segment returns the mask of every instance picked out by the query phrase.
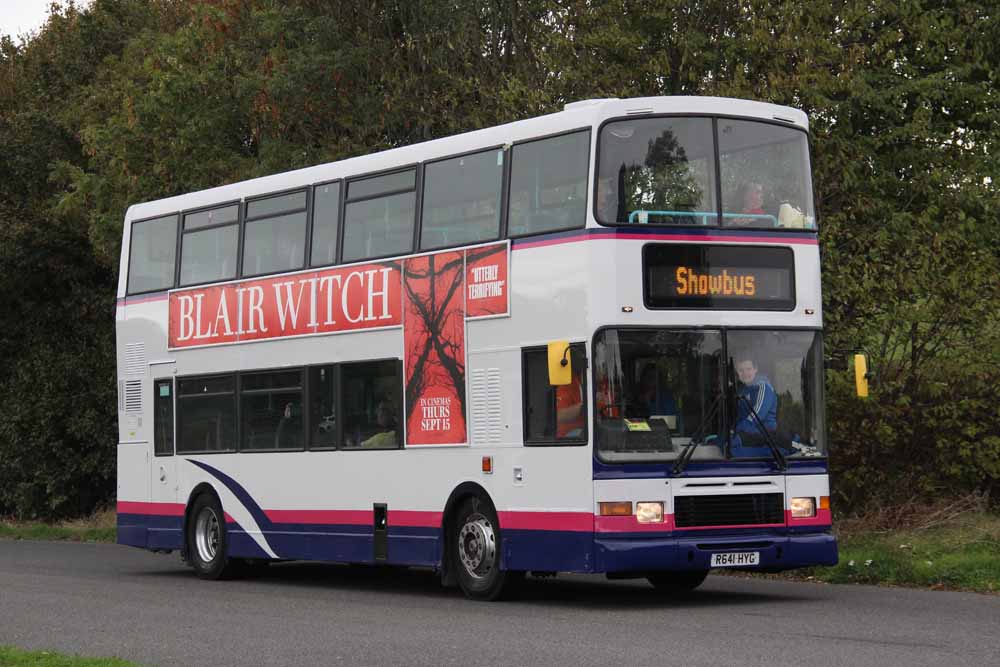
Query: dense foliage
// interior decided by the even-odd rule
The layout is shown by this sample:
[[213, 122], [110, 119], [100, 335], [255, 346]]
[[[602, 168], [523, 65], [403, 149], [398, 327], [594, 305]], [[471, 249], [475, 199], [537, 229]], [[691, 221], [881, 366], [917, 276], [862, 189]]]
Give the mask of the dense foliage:
[[129, 204], [559, 110], [566, 101], [600, 97], [701, 94], [761, 99], [803, 108], [812, 119], [816, 193], [822, 224], [827, 349], [864, 347], [871, 352], [877, 379], [871, 401], [854, 399], [845, 371], [828, 374], [830, 430], [839, 506], [860, 508], [917, 494], [949, 494], [978, 489], [1000, 497], [1000, 277], [998, 164], [1000, 129], [1000, 16], [986, 0], [700, 0], [419, 0], [199, 0], [96, 0], [87, 8], [58, 6], [39, 33], [0, 48], [0, 514], [51, 517], [83, 513], [114, 496], [115, 410], [114, 297], [122, 220]]

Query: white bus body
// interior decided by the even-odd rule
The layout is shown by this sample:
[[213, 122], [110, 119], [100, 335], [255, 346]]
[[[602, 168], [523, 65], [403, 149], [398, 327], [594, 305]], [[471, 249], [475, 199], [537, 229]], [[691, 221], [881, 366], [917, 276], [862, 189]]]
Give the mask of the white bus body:
[[[616, 140], [627, 142], [645, 130], [633, 122], [692, 117], [724, 141], [722, 125], [733, 119], [806, 132], [805, 114], [784, 107], [730, 99], [676, 97], [573, 103], [560, 113], [129, 207], [125, 220], [117, 301], [119, 420], [117, 492], [119, 543], [155, 550], [181, 550], [190, 561], [204, 538], [202, 575], [212, 559], [297, 559], [429, 566], [453, 573], [466, 567], [466, 592], [483, 598], [497, 595], [496, 572], [605, 572], [615, 576], [649, 576], [657, 585], [695, 585], [712, 566], [775, 570], [836, 562], [836, 543], [831, 533], [822, 413], [821, 372], [802, 352], [801, 370], [820, 376], [795, 385], [793, 363], [775, 356], [768, 367], [780, 401], [797, 409], [778, 407], [778, 429], [762, 428], [785, 455], [774, 455], [762, 439], [743, 457], [733, 453], [740, 402], [732, 370], [735, 349], [760, 346], [766, 356], [800, 334], [819, 337], [822, 319], [818, 245], [810, 202], [793, 202], [797, 215], [744, 213], [768, 227], [721, 214], [729, 157], [706, 157], [707, 186], [695, 186], [713, 207], [690, 218], [657, 204], [630, 210], [618, 226], [600, 224], [595, 203], [603, 126], [618, 121]], [[164, 286], [129, 291], [131, 235], [135, 221], [174, 220], [179, 249], [190, 212], [236, 202], [240, 215], [232, 229], [244, 254], [250, 245], [247, 201], [267, 194], [304, 191], [306, 229], [314, 230], [318, 195], [312, 186], [339, 181], [337, 256], [344, 257], [346, 203], [354, 177], [413, 167], [417, 239], [428, 164], [440, 159], [492, 149], [504, 171], [498, 234], [470, 244], [309, 267], [308, 256], [295, 270], [181, 286], [180, 269]], [[466, 303], [457, 305], [465, 347], [454, 357], [464, 369], [464, 408], [422, 381], [421, 408], [427, 433], [415, 434], [403, 412], [405, 375], [416, 364], [413, 299], [387, 272], [425, 265], [428, 254], [459, 259], [463, 273], [477, 249], [493, 249], [507, 280], [478, 291], [507, 301], [506, 311], [472, 314], [471, 271], [462, 280]], [[654, 246], [733, 249], [734, 267], [746, 253], [779, 247], [789, 257], [788, 307], [732, 306], [650, 307]], [[510, 202], [512, 179], [531, 168], [517, 146], [577, 130], [587, 132], [586, 187]], [[560, 390], [528, 381], [542, 372], [525, 367], [532, 352], [557, 340], [571, 343], [586, 422], [562, 436]], [[396, 363], [399, 393], [373, 398], [387, 376], [359, 375], [365, 396], [333, 396], [331, 412], [314, 406], [327, 371], [340, 382], [363, 360]], [[518, 206], [543, 208], [546, 195], [582, 213], [570, 228], [514, 235], [509, 217]], [[656, 366], [662, 405], [629, 417], [642, 374]], [[284, 408], [267, 375], [257, 391], [248, 376], [284, 369], [300, 375]], [[395, 404], [396, 435], [362, 441], [362, 432]], [[195, 515], [202, 494], [222, 508], [218, 533]], [[303, 324], [274, 319], [290, 297], [297, 297]], [[706, 260], [702, 290], [738, 274], [715, 271]], [[371, 318], [363, 329], [323, 329], [322, 322]], [[698, 408], [685, 387], [695, 380], [710, 384]], [[325, 425], [341, 439], [326, 448], [312, 446]], [[435, 427], [459, 438], [458, 416], [466, 437], [454, 442], [433, 442]], [[287, 452], [278, 443], [285, 422], [298, 429]], [[254, 390], [271, 413], [247, 416]], [[213, 386], [220, 397], [217, 415], [196, 392], [211, 395]], [[250, 303], [253, 282], [274, 306]], [[219, 290], [248, 302], [218, 306]], [[197, 391], [183, 380], [222, 377]], [[642, 164], [621, 158], [629, 174], [642, 174]], [[677, 353], [657, 367], [653, 349]], [[182, 251], [164, 251], [161, 261], [182, 262]], [[358, 403], [348, 410], [363, 426], [349, 425], [344, 401]], [[475, 496], [481, 517], [461, 510]], [[157, 419], [187, 420], [156, 431]], [[609, 361], [627, 368], [609, 380]], [[662, 446], [651, 437], [671, 424]], [[761, 285], [771, 268], [753, 268]], [[181, 414], [201, 400], [197, 418]], [[525, 424], [528, 404], [540, 425]], [[759, 149], [748, 140], [739, 160]], [[554, 418], [535, 406], [555, 404]], [[656, 409], [676, 411], [669, 419], [657, 417]], [[475, 276], [497, 279], [493, 268]], [[796, 425], [782, 432], [782, 418]]]

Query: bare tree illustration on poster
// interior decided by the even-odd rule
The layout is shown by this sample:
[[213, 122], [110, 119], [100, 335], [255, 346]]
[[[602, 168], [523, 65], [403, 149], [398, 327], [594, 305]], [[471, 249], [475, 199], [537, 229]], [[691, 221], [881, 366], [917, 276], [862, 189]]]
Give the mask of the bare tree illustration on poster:
[[466, 442], [465, 342], [464, 283], [464, 252], [457, 251], [406, 259], [403, 270], [404, 314], [404, 340], [406, 395], [407, 445], [462, 444]]

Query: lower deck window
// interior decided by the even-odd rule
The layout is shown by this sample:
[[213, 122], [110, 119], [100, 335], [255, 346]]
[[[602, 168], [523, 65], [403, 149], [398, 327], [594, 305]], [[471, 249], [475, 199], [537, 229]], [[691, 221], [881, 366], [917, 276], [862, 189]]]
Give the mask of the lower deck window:
[[399, 364], [396, 360], [346, 364], [341, 367], [342, 401], [344, 420], [343, 447], [348, 448], [382, 449], [398, 447], [401, 441], [401, 377]]
[[[233, 452], [238, 451], [287, 451], [309, 449], [394, 449], [402, 445], [402, 371], [400, 360], [392, 359], [268, 371], [243, 372], [235, 375], [186, 378], [177, 380], [177, 453]], [[166, 391], [165, 399], [157, 398], [156, 431], [157, 453], [172, 453], [172, 412], [168, 415], [171, 381], [157, 381], [156, 391]]]
[[200, 378], [187, 378], [178, 381], [178, 428], [177, 453], [234, 451], [236, 442], [236, 413], [235, 384], [233, 375]]
[[241, 450], [298, 449], [303, 448], [302, 373], [298, 370], [277, 372], [245, 374], [241, 376]]
[[587, 438], [587, 395], [584, 350], [582, 345], [573, 345], [570, 349], [570, 358], [573, 372], [571, 384], [560, 386], [549, 385], [548, 373], [547, 350], [543, 348], [524, 351], [523, 359], [524, 415], [524, 439], [526, 444], [568, 444], [585, 442]]

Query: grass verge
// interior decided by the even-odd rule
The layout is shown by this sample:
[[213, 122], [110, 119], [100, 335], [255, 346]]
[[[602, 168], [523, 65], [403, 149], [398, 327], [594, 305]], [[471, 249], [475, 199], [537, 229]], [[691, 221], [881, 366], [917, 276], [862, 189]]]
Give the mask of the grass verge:
[[962, 513], [949, 523], [920, 528], [903, 528], [894, 530], [866, 531], [857, 527], [842, 532], [840, 539], [840, 561], [837, 566], [826, 568], [812, 568], [796, 572], [794, 576], [832, 583], [854, 583], [911, 586], [990, 593], [1000, 593], [1000, 515], [983, 512]]
[[28, 652], [5, 646], [0, 646], [0, 667], [20, 667], [24, 666], [39, 667], [130, 667], [136, 664], [115, 658], [88, 658], [76, 656], [69, 656], [48, 651]]
[[96, 542], [116, 542], [116, 513], [114, 509], [106, 509], [96, 512], [90, 517], [51, 524], [36, 522], [21, 522], [0, 520], [0, 538], [15, 539], [79, 541]]

